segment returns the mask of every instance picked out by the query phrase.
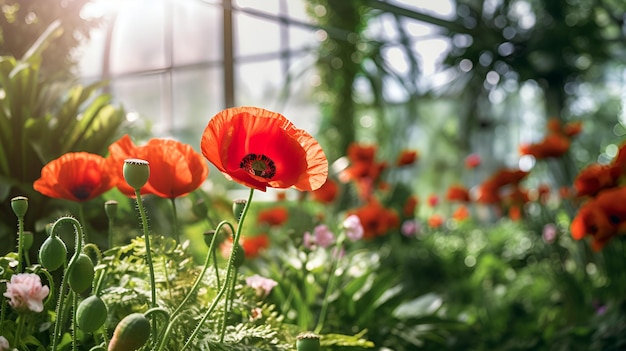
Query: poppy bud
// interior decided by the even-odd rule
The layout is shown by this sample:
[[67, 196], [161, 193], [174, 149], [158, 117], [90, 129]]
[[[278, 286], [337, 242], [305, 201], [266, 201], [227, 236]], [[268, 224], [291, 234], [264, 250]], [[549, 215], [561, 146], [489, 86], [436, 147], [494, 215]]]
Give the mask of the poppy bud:
[[204, 241], [208, 248], [209, 246], [210, 248], [211, 242], [213, 240], [213, 236], [217, 234], [216, 233], [214, 230], [210, 230], [203, 233], [204, 235], [203, 234]]
[[108, 218], [111, 219], [115, 218], [117, 213], [118, 206], [118, 202], [114, 200], [109, 200], [104, 203], [105, 208], [105, 212]]
[[296, 345], [298, 351], [320, 351], [320, 338], [318, 335], [311, 332], [305, 332], [298, 335]]
[[240, 219], [244, 209], [247, 203], [247, 200], [243, 199], [238, 199], [233, 201], [233, 214], [238, 223]]
[[207, 217], [208, 207], [204, 199], [200, 198], [193, 204], [192, 209], [193, 214], [197, 217], [202, 219]]
[[231, 254], [235, 255], [234, 258], [233, 265], [238, 268], [242, 266], [244, 264], [245, 260], [245, 251], [242, 245], [237, 243], [236, 250]]
[[20, 218], [25, 216], [26, 213], [28, 208], [28, 198], [23, 196], [18, 196], [11, 199], [11, 206], [16, 216]]
[[126, 159], [124, 164], [123, 171], [124, 178], [129, 185], [134, 189], [141, 189], [145, 185], [148, 180], [150, 173], [149, 162], [145, 160], [137, 159]]

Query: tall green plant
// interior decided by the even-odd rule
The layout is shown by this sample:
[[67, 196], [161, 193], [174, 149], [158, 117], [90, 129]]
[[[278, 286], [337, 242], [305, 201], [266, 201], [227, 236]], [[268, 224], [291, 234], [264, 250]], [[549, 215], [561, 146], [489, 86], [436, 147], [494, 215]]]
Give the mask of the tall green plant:
[[[44, 203], [47, 199], [33, 190], [32, 183], [40, 177], [40, 171], [45, 164], [67, 152], [82, 151], [105, 155], [108, 146], [116, 136], [124, 120], [124, 109], [112, 105], [110, 95], [98, 93], [104, 83], [100, 82], [86, 86], [67, 81], [48, 80], [41, 72], [42, 62], [42, 54], [61, 34], [60, 23], [54, 21], [26, 53], [23, 57], [4, 56], [0, 58], [0, 201], [4, 201], [8, 198], [17, 194], [27, 194], [35, 208], [45, 211]], [[0, 212], [0, 228], [13, 227], [9, 209]], [[42, 216], [42, 212], [35, 215]]]

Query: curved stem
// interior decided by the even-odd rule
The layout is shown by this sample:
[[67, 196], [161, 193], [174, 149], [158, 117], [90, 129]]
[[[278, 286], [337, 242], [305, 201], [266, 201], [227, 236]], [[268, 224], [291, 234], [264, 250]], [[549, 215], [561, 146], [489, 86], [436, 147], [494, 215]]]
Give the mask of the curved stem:
[[115, 222], [114, 218], [109, 218], [108, 223], [108, 249], [114, 248], [113, 247], [113, 240], [114, 226], [114, 222]]
[[[209, 308], [205, 313], [181, 350], [182, 351], [184, 350], [192, 343], [199, 332], [202, 326], [216, 306], [218, 301], [222, 298], [228, 289], [230, 279], [236, 279], [236, 276], [232, 278], [231, 277], [233, 270], [235, 258], [237, 254], [238, 242], [241, 235], [244, 221], [251, 203], [254, 192], [254, 188], [250, 188], [249, 196], [240, 218], [238, 226], [233, 239], [232, 249], [228, 264], [225, 282], [212, 302]], [[226, 300], [226, 305], [229, 303]]]
[[[86, 228], [87, 224], [87, 223], [85, 219], [84, 211], [84, 207], [82, 203], [79, 203], [78, 209], [79, 215], [78, 221], [79, 220]], [[84, 231], [84, 236], [83, 238], [86, 243], [89, 242], [87, 231]]]
[[202, 279], [208, 268], [211, 255], [215, 253], [215, 245], [217, 236], [219, 232], [224, 225], [228, 225], [234, 233], [234, 229], [231, 223], [225, 221], [221, 221], [218, 225], [213, 236], [202, 270], [196, 279], [192, 288], [189, 292], [184, 299], [172, 314], [172, 318], [176, 316], [191, 297], [197, 290], [202, 280]]
[[75, 250], [74, 254], [65, 268], [61, 283], [59, 290], [59, 296], [55, 313], [56, 314], [56, 318], [54, 326], [54, 331], [52, 337], [52, 351], [57, 349], [59, 339], [61, 335], [61, 325], [64, 321], [62, 316], [65, 299], [72, 295], [71, 294], [67, 295], [64, 293], [67, 283], [67, 277], [69, 272], [73, 267], [82, 249], [83, 241], [83, 231], [79, 221], [72, 217], [66, 216], [58, 219], [52, 226], [50, 230], [52, 236], [56, 236], [56, 226], [63, 222], [69, 222], [74, 226], [75, 232]]
[[222, 323], [220, 327], [221, 332], [220, 333], [220, 342], [224, 342], [225, 332], [226, 326], [228, 313], [232, 306], [236, 283], [236, 278], [238, 271], [238, 267], [234, 267], [234, 272], [232, 282], [226, 282], [224, 283], [230, 285], [229, 289], [229, 293], [227, 295], [227, 299], [225, 303], [223, 316]]
[[[157, 307], [156, 300], [156, 290], [155, 275], [151, 252], [150, 241], [150, 236], [148, 230], [148, 222], [146, 213], [143, 204], [140, 192], [140, 189], [135, 189], [136, 200], [142, 223], [142, 228], [144, 237], [146, 253], [146, 262], [148, 266], [149, 270], [150, 283], [151, 289], [151, 302], [150, 307], [153, 308]], [[156, 338], [156, 321], [153, 317], [151, 322], [152, 326], [152, 335]]]

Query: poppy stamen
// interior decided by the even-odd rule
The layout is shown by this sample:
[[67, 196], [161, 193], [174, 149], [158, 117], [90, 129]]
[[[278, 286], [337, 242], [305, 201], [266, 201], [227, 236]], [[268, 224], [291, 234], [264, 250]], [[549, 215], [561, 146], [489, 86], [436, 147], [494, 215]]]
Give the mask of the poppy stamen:
[[268, 179], [271, 179], [276, 173], [276, 167], [274, 161], [265, 155], [261, 154], [256, 154], [250, 153], [243, 157], [240, 163], [240, 168], [245, 170], [251, 174]]
[[92, 192], [94, 187], [86, 185], [81, 185], [71, 189], [72, 194], [78, 199], [82, 201], [88, 199]]

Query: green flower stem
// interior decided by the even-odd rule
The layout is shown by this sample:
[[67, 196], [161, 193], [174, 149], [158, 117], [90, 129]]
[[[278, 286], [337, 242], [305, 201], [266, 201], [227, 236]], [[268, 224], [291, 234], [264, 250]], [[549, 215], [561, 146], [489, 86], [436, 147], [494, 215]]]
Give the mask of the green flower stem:
[[[78, 218], [80, 223], [83, 223], [84, 226], [87, 227], [87, 223], [85, 219], [84, 211], [84, 207], [82, 203], [79, 203], [78, 210]], [[83, 239], [85, 243], [88, 243], [89, 241], [88, 234], [86, 230], [84, 230]]]
[[111, 216], [108, 220], [108, 249], [114, 248], [113, 247], [113, 237], [114, 231], [115, 219], [112, 217]]
[[[236, 276], [231, 278], [231, 274], [233, 274], [233, 269], [239, 241], [242, 232], [243, 224], [251, 203], [254, 192], [254, 188], [250, 188], [249, 196], [241, 215], [237, 229], [234, 235], [231, 254], [229, 258], [225, 282], [220, 289], [218, 293], [194, 330], [181, 350], [182, 351], [186, 349], [194, 340], [199, 332], [202, 326], [217, 305], [217, 303], [224, 295], [228, 289], [230, 279], [236, 279]], [[228, 301], [226, 303], [227, 306]]]
[[[146, 260], [149, 270], [150, 281], [151, 291], [151, 301], [150, 308], [157, 308], [156, 297], [156, 290], [155, 275], [151, 252], [150, 241], [150, 236], [148, 232], [148, 222], [146, 213], [143, 204], [139, 188], [135, 188], [135, 192], [137, 205], [140, 215], [142, 223], [142, 228], [144, 237], [146, 252]], [[156, 319], [153, 317], [151, 321], [152, 329], [152, 334], [156, 339]]]
[[82, 249], [83, 241], [83, 231], [79, 221], [72, 217], [66, 216], [58, 219], [52, 226], [50, 231], [52, 236], [56, 236], [56, 226], [63, 222], [69, 222], [74, 226], [75, 232], [75, 251], [70, 261], [64, 268], [64, 272], [59, 290], [59, 296], [55, 312], [56, 318], [54, 325], [54, 331], [52, 337], [52, 350], [56, 350], [58, 345], [59, 339], [61, 335], [61, 326], [64, 320], [63, 315], [65, 299], [73, 295], [73, 294], [64, 294], [67, 284], [67, 274], [73, 267]]
[[175, 198], [170, 198], [172, 207], [173, 215], [173, 231], [174, 237], [177, 243], [180, 243], [179, 227], [178, 222], [177, 210]]
[[77, 294], [73, 292], [71, 295], [72, 295], [73, 312], [72, 313], [72, 349], [73, 351], [77, 351], [77, 316], [78, 298]]
[[157, 348], [156, 347], [155, 351], [163, 351], [164, 348], [166, 343], [167, 337], [170, 334], [171, 330], [179, 317], [183, 315], [176, 315], [178, 316], [174, 316], [171, 318], [169, 323], [167, 323], [165, 331], [164, 331]]
[[17, 270], [20, 274], [21, 273], [23, 272], [22, 261], [24, 253], [24, 248], [23, 250], [24, 242], [24, 217], [22, 216], [18, 216], [18, 265]]
[[324, 324], [328, 310], [329, 301], [329, 297], [331, 293], [334, 288], [336, 277], [335, 272], [337, 268], [340, 256], [340, 251], [346, 235], [341, 234], [337, 240], [335, 247], [334, 253], [332, 252], [330, 253], [335, 255], [333, 260], [328, 281], [326, 287], [324, 297], [322, 301], [322, 306], [314, 332], [317, 334], [320, 334]]
[[[227, 295], [227, 299], [224, 306], [224, 311], [222, 321], [220, 328], [220, 342], [223, 343], [224, 339], [228, 313], [232, 307], [233, 302], [236, 283], [236, 279], [238, 272], [238, 267], [234, 267], [233, 277], [231, 282], [227, 281], [226, 280], [225, 285], [229, 285], [229, 291]], [[237, 253], [240, 254], [242, 253]]]
[[[196, 292], [201, 282], [204, 275], [208, 269], [211, 255], [215, 256], [215, 249], [216, 239], [220, 230], [225, 225], [229, 226], [234, 233], [234, 229], [231, 223], [225, 221], [221, 221], [218, 225], [214, 234], [204, 263], [203, 268], [193, 285], [192, 288], [180, 304], [172, 314], [172, 319], [179, 313], [182, 308], [188, 301]], [[219, 273], [216, 269], [216, 275]]]
[[14, 341], [15, 347], [20, 348], [21, 346], [21, 335], [23, 332], [24, 327], [25, 323], [25, 315], [23, 314], [19, 314], [17, 320], [17, 327]]

